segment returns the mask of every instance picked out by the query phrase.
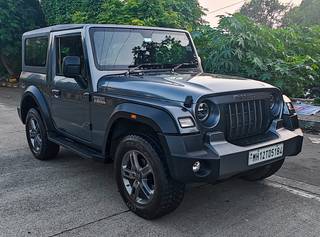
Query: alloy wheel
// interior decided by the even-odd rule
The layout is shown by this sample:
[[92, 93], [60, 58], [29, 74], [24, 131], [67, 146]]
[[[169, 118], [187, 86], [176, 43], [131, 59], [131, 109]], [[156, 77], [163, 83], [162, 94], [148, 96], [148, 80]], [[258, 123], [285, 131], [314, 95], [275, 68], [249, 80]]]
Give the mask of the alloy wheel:
[[32, 148], [36, 153], [40, 152], [42, 144], [42, 139], [39, 124], [36, 119], [32, 118], [29, 121], [28, 131], [29, 133], [30, 143], [31, 141]]
[[154, 173], [151, 165], [142, 153], [136, 150], [131, 150], [126, 153], [122, 161], [122, 168], [121, 173], [124, 186], [131, 199], [139, 204], [144, 205], [150, 203], [153, 197], [155, 189], [155, 182]]

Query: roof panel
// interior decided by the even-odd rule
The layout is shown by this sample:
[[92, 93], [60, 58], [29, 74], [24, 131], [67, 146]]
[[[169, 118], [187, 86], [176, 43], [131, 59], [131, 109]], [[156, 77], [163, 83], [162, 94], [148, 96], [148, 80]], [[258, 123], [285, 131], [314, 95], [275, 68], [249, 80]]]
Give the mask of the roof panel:
[[27, 36], [43, 34], [49, 34], [50, 32], [57, 31], [67, 30], [76, 29], [80, 29], [84, 27], [86, 25], [82, 24], [62, 24], [60, 25], [56, 25], [47, 27], [34, 30], [24, 33], [23, 36]]
[[60, 25], [56, 25], [38, 29], [27, 32], [23, 34], [24, 37], [28, 36], [37, 35], [42, 35], [49, 34], [50, 32], [67, 30], [78, 29], [84, 28], [85, 26], [92, 27], [100, 27], [119, 28], [124, 28], [141, 29], [160, 30], [164, 30], [177, 31], [186, 32], [185, 30], [168, 28], [155, 27], [139, 26], [124, 25], [106, 24], [64, 24]]

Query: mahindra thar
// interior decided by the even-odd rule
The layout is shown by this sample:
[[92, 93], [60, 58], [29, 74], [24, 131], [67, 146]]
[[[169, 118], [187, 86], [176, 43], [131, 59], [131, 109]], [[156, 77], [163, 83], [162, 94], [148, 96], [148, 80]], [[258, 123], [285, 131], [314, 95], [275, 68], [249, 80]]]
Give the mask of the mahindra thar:
[[279, 89], [263, 82], [237, 77], [203, 73], [201, 62], [189, 33], [183, 30], [159, 28], [113, 25], [58, 25], [28, 32], [23, 35], [22, 71], [20, 79], [22, 91], [21, 101], [18, 110], [21, 121], [25, 124], [27, 141], [34, 157], [40, 160], [47, 160], [57, 156], [60, 146], [67, 148], [83, 157], [92, 158], [114, 163], [115, 177], [120, 194], [130, 210], [143, 218], [152, 219], [162, 216], [176, 209], [182, 201], [186, 183], [201, 182], [212, 183], [236, 176], [252, 181], [261, 180], [272, 175], [280, 169], [286, 157], [296, 155], [302, 150], [303, 134], [299, 127], [296, 113], [289, 98], [283, 95]]

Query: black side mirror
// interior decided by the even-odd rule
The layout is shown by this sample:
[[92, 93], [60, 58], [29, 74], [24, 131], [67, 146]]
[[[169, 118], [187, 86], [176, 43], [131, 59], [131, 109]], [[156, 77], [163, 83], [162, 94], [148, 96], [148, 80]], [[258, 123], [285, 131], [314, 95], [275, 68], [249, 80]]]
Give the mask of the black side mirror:
[[76, 56], [67, 56], [63, 58], [63, 63], [62, 67], [63, 75], [66, 77], [73, 78], [75, 79], [81, 75], [81, 68], [80, 57]]

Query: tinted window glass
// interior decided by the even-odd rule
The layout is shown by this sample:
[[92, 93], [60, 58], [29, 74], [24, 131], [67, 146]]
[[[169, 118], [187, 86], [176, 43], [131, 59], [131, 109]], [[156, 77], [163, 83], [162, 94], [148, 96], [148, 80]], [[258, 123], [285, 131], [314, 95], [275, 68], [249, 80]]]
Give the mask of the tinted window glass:
[[56, 74], [58, 75], [62, 75], [62, 66], [64, 57], [69, 56], [76, 56], [80, 57], [82, 74], [84, 75], [84, 57], [82, 43], [81, 37], [82, 36], [79, 35], [75, 36], [70, 36], [60, 37], [56, 39]]
[[91, 38], [93, 45], [96, 63], [99, 69], [124, 69], [142, 64], [151, 64], [168, 65], [186, 63], [195, 63], [197, 59], [190, 40], [186, 34], [182, 32], [161, 31], [153, 30], [127, 29], [95, 28], [91, 30]]
[[25, 44], [25, 65], [30, 66], [44, 67], [46, 66], [46, 62], [48, 45], [48, 38], [46, 37], [43, 37], [39, 38], [32, 38], [26, 39]]

